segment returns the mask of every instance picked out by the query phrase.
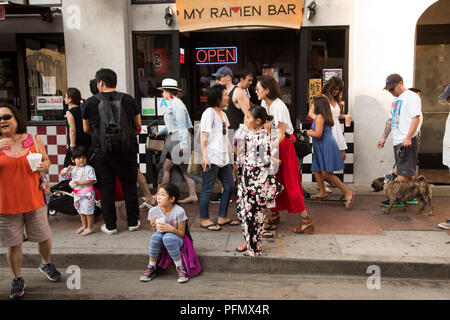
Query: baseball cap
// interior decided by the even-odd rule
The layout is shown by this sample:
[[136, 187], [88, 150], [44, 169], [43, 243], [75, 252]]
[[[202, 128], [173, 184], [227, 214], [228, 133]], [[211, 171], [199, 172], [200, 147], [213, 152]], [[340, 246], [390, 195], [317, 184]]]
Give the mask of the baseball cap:
[[445, 91], [438, 97], [441, 99], [442, 99], [446, 100], [450, 95], [450, 84], [448, 84]]
[[228, 67], [224, 66], [219, 68], [216, 73], [215, 73], [211, 75], [217, 78], [221, 76], [228, 76], [228, 75], [232, 77], [233, 75], [233, 74], [232, 70]]
[[384, 90], [390, 90], [396, 86], [399, 82], [403, 82], [403, 78], [398, 74], [392, 74], [388, 76], [386, 80], [386, 85], [384, 88]]

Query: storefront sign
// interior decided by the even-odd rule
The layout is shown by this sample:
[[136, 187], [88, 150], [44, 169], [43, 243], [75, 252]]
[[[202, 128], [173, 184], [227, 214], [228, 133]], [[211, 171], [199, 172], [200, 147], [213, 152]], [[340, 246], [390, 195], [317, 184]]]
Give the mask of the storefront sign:
[[206, 29], [222, 28], [240, 26], [272, 26], [296, 29], [300, 29], [303, 15], [304, 0], [227, 0], [206, 2], [203, 0], [177, 0], [176, 3], [178, 15], [178, 20], [180, 32], [185, 32]]
[[38, 96], [37, 99], [37, 110], [41, 111], [48, 110], [62, 110], [64, 109], [63, 100], [64, 100], [63, 96]]
[[238, 61], [238, 52], [237, 47], [208, 47], [204, 48], [196, 48], [195, 57], [197, 65], [205, 65], [210, 64], [208, 65], [221, 64], [219, 65], [228, 64], [236, 64]]

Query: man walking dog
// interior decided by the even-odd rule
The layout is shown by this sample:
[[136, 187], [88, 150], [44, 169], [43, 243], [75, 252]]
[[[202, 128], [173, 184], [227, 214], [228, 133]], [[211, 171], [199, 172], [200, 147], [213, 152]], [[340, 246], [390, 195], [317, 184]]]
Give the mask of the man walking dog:
[[[390, 92], [396, 99], [392, 102], [390, 117], [387, 122], [383, 135], [377, 145], [379, 149], [383, 148], [389, 135], [392, 130], [393, 138], [394, 152], [397, 169], [398, 181], [405, 181], [414, 180], [416, 173], [416, 168], [418, 157], [418, 151], [419, 139], [418, 135], [420, 120], [422, 116], [421, 105], [421, 100], [417, 94], [405, 88], [403, 78], [398, 74], [390, 74], [386, 80], [386, 85], [384, 89]], [[390, 204], [387, 199], [380, 204], [386, 207]], [[413, 199], [407, 204], [417, 204], [417, 200]], [[401, 206], [405, 205], [401, 201], [393, 206]]]

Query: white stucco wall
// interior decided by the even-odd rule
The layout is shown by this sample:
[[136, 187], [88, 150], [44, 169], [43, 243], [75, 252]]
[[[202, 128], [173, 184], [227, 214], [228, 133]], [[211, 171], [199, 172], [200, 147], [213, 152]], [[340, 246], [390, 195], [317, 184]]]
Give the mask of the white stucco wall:
[[[101, 68], [109, 68], [114, 70], [118, 76], [117, 90], [133, 94], [132, 73], [132, 47], [129, 15], [129, 0], [95, 0], [95, 5], [93, 0], [62, 0], [62, 7], [64, 18], [64, 28], [67, 57], [67, 68], [68, 86], [76, 87], [81, 90], [83, 97], [90, 97], [89, 82], [95, 76], [95, 72]], [[79, 11], [79, 25], [75, 22]]]

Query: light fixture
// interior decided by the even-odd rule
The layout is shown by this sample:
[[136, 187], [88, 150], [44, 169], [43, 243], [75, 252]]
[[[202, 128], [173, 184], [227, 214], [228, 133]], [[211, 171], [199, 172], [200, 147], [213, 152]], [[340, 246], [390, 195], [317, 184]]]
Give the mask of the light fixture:
[[308, 20], [312, 19], [316, 12], [315, 10], [317, 5], [316, 6], [315, 0], [313, 0], [307, 7], [307, 12], [306, 16], [307, 20]]
[[166, 24], [169, 26], [171, 26], [173, 23], [173, 14], [172, 10], [170, 6], [168, 6], [167, 8], [166, 6], [165, 12], [165, 16], [164, 16]]

